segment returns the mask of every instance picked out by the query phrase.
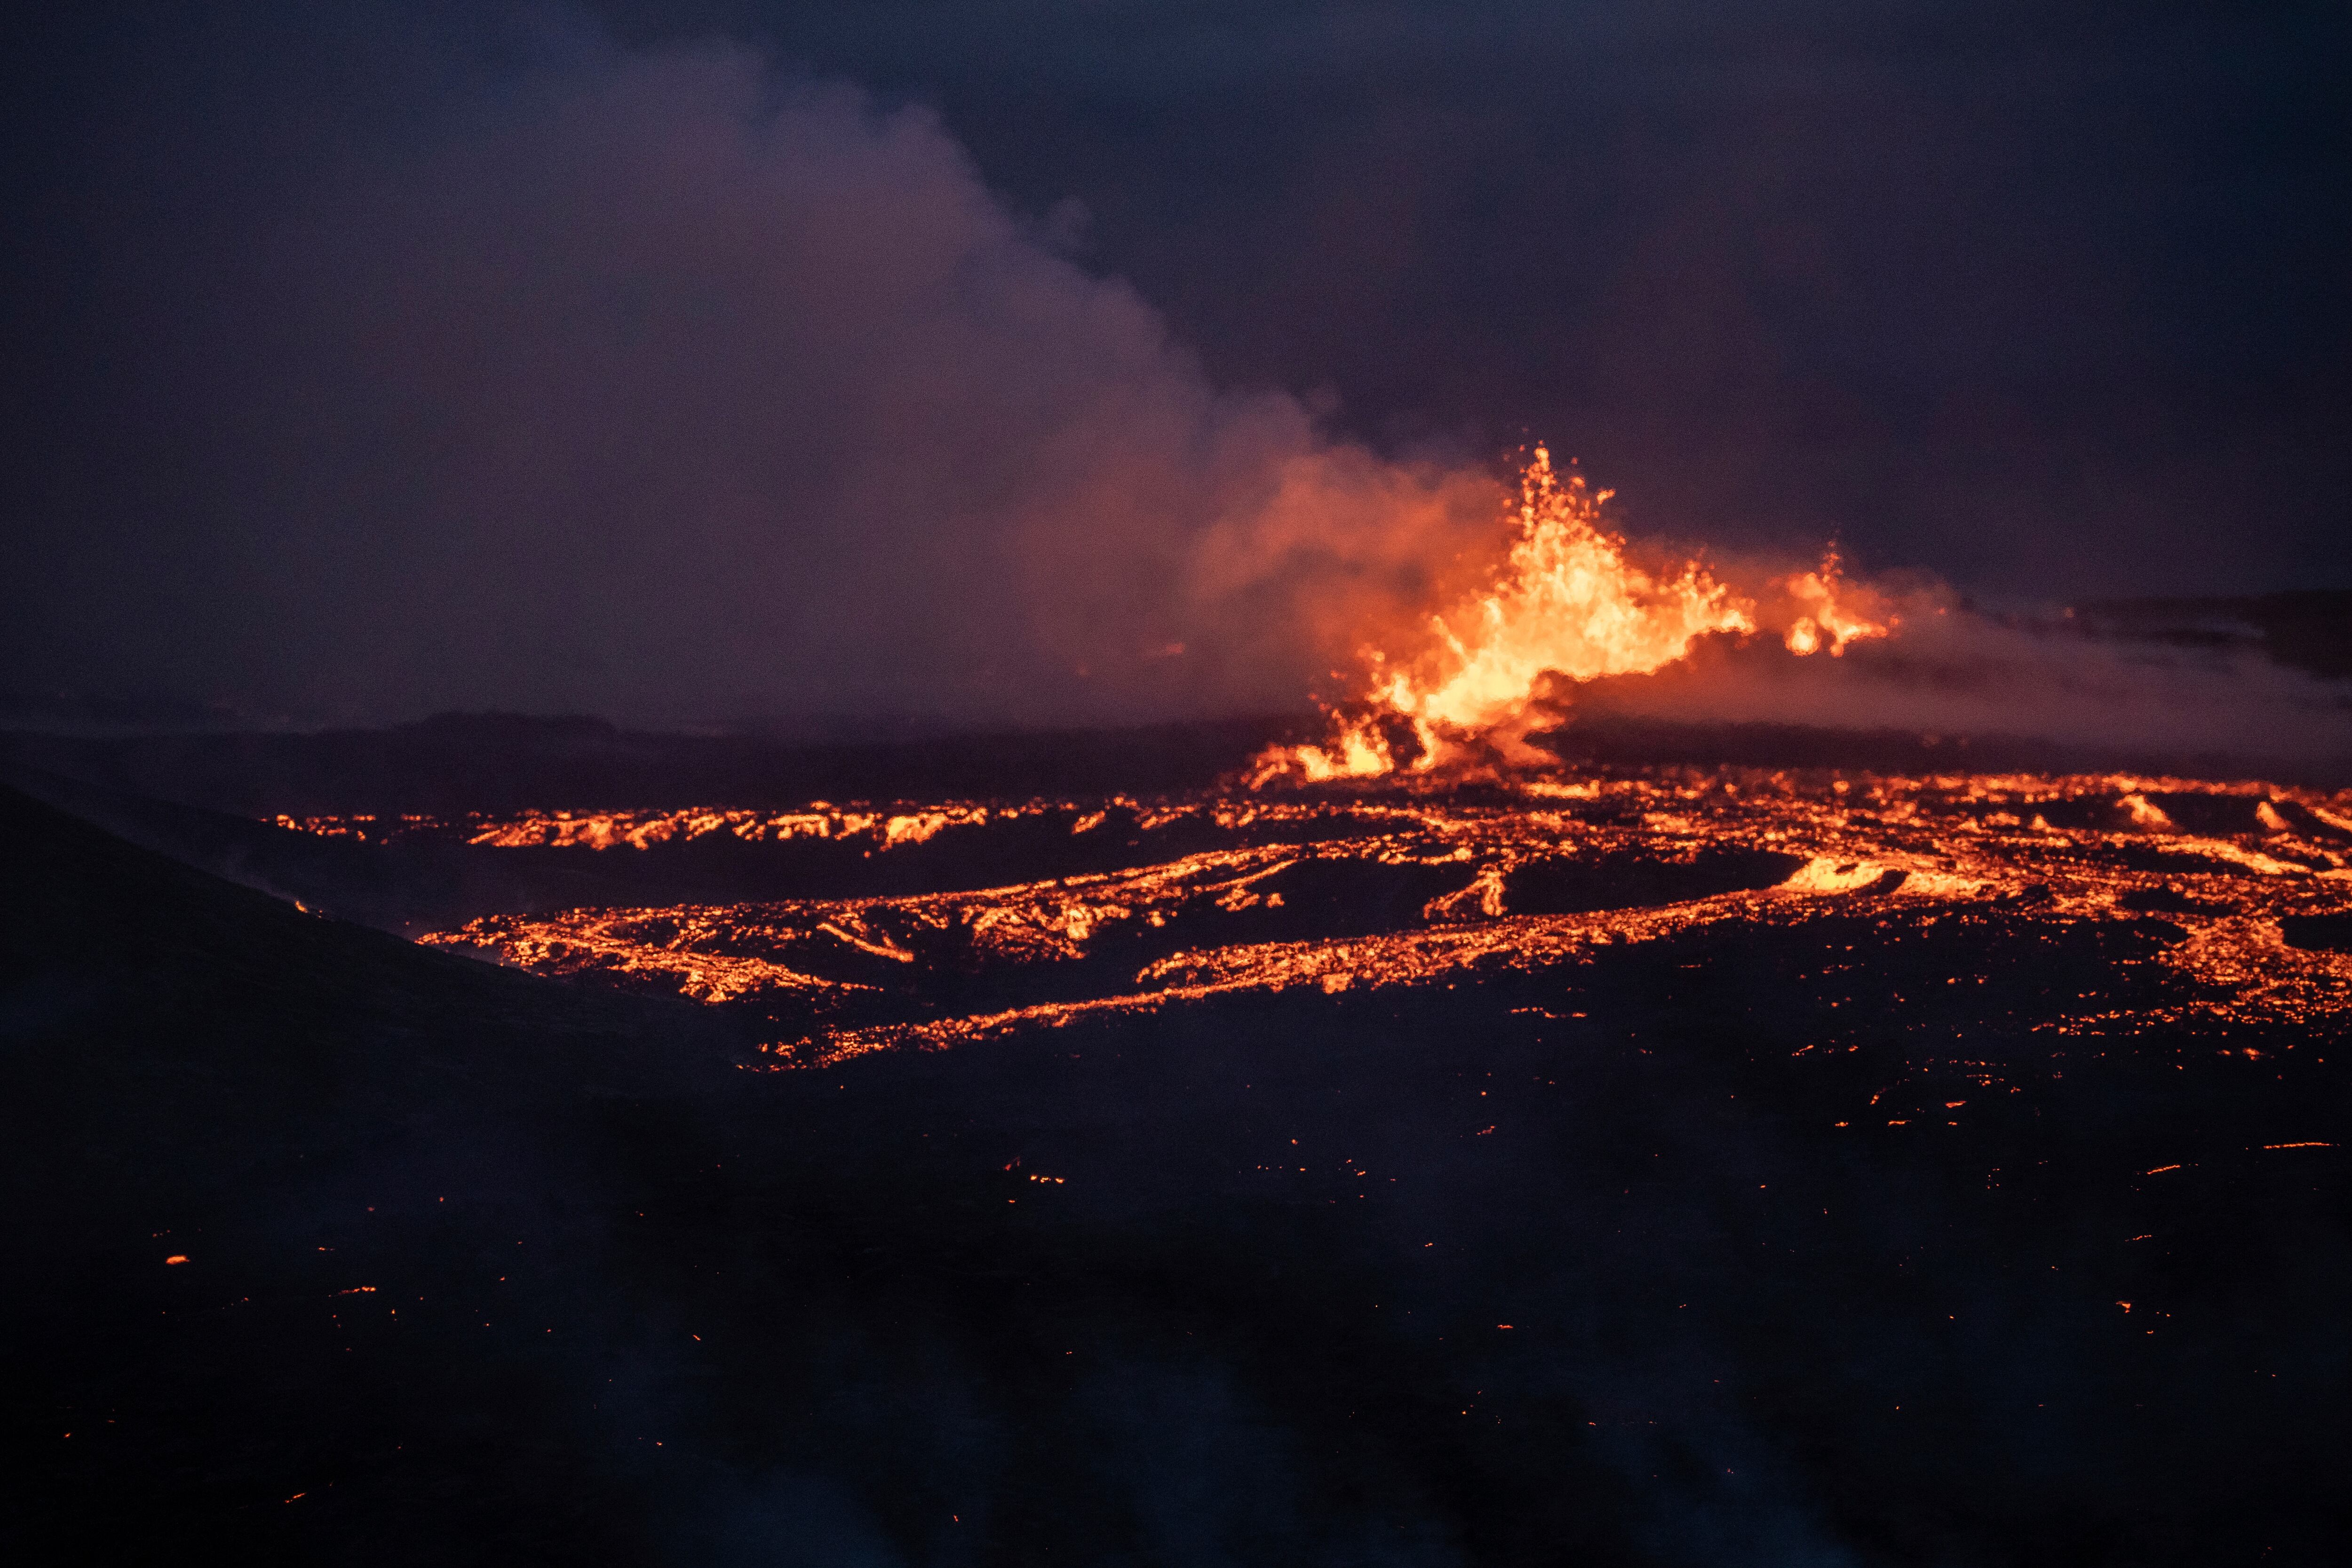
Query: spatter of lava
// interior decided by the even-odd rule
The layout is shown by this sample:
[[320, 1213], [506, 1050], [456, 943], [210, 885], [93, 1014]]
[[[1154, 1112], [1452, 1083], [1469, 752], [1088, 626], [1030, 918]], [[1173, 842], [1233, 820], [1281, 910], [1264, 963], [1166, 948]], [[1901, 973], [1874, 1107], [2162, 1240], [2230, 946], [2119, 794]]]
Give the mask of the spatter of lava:
[[[1500, 573], [1487, 588], [1432, 618], [1423, 647], [1407, 656], [1376, 646], [1362, 650], [1367, 675], [1361, 695], [1334, 711], [1332, 734], [1321, 743], [1273, 748], [1259, 757], [1249, 780], [1254, 788], [1284, 777], [1308, 783], [1447, 770], [1473, 759], [1541, 765], [1551, 761], [1527, 744], [1528, 731], [1544, 718], [1543, 697], [1561, 686], [1603, 677], [1650, 672], [1685, 658], [1703, 635], [1756, 633], [1759, 606], [1693, 560], [1656, 575], [1630, 561], [1624, 540], [1602, 526], [1601, 509], [1613, 492], [1590, 490], [1581, 474], [1556, 472], [1548, 448], [1538, 447], [1522, 472], [1511, 547]], [[1843, 655], [1849, 642], [1889, 635], [1895, 619], [1864, 613], [1873, 595], [1846, 582], [1832, 549], [1817, 570], [1777, 580], [1767, 592], [1783, 608], [1777, 626], [1790, 653]]]
[[[2352, 795], [2126, 776], [1830, 775], [1721, 770], [1655, 770], [1501, 788], [992, 805], [961, 801], [857, 813], [853, 839], [766, 839], [740, 853], [837, 854], [877, 880], [937, 889], [904, 894], [490, 916], [423, 939], [533, 971], [733, 1005], [768, 1020], [763, 1065], [808, 1065], [896, 1046], [936, 1047], [1102, 1015], [1192, 1005], [1239, 994], [1312, 993], [1340, 1005], [1401, 989], [1511, 984], [1565, 1018], [1627, 964], [1675, 974], [1721, 963], [1806, 977], [1834, 1028], [1956, 1049], [1963, 1039], [2115, 1040], [2161, 1026], [2176, 1036], [2352, 1017]], [[687, 839], [736, 840], [759, 814], [646, 813], [625, 830], [572, 836], [566, 854], [687, 855]], [[965, 868], [1002, 863], [1009, 843], [1034, 865], [1053, 841], [1065, 876], [974, 887]], [[486, 844], [549, 844], [547, 818], [444, 828]]]

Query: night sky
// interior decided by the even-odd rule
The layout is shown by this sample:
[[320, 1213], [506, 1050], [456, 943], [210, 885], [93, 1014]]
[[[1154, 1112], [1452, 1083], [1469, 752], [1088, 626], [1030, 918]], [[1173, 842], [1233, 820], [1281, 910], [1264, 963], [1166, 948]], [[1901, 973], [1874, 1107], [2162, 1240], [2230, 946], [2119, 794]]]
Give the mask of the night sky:
[[2349, 20], [2337, 5], [996, 4], [803, 6], [713, 3], [477, 11], [452, 5], [78, 7], [7, 37], [0, 682], [19, 710], [228, 714], [249, 722], [388, 721], [451, 708], [506, 708], [694, 723], [854, 711], [1031, 721], [1293, 707], [1356, 625], [1423, 601], [1493, 523], [1483, 486], [1530, 439], [1579, 458], [1634, 534], [1793, 560], [1836, 537], [1862, 573], [1919, 573], [1994, 603], [2352, 584]]

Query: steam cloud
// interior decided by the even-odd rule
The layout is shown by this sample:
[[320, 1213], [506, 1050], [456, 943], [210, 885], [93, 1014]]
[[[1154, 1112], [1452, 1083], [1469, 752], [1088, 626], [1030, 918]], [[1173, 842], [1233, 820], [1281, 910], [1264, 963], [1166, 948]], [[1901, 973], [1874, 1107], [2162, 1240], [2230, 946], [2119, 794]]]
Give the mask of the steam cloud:
[[2336, 773], [2352, 756], [2352, 690], [2242, 650], [2095, 639], [2057, 625], [2018, 625], [1968, 612], [1930, 591], [1897, 598], [1901, 618], [1894, 637], [1853, 644], [1843, 658], [1788, 657], [1768, 638], [1733, 647], [1727, 639], [1706, 639], [1683, 662], [1645, 676], [1622, 677], [1562, 697], [1560, 714], [1599, 710], [1679, 723], [1765, 722], [1834, 729], [1904, 731], [1950, 737], [1997, 735], [2066, 742], [2088, 751], [2178, 760], [2232, 758], [2251, 766], [2321, 764]]
[[[456, 707], [597, 712], [645, 724], [857, 712], [976, 722], [1089, 721], [1294, 708], [1366, 645], [1408, 643], [1498, 560], [1500, 476], [1473, 464], [1400, 459], [1332, 436], [1296, 396], [1217, 388], [1134, 290], [1072, 261], [1050, 225], [1009, 211], [932, 114], [782, 74], [752, 50], [724, 45], [634, 52], [565, 30], [540, 34], [522, 73], [434, 99], [393, 133], [310, 161], [310, 174], [209, 271], [157, 291], [168, 383], [124, 447], [164, 449], [155, 510], [193, 491], [236, 496], [232, 511], [170, 531], [159, 555], [138, 521], [47, 542], [42, 612], [17, 620], [73, 632], [11, 637], [10, 661], [37, 682], [151, 683], [156, 637], [175, 648], [174, 694], [307, 720], [393, 721]], [[1922, 613], [1892, 642], [1841, 662], [1713, 655], [1589, 698], [1663, 716], [2069, 734], [2099, 741], [2347, 751], [2341, 691], [2277, 671], [2060, 646]]]
[[759, 56], [730, 46], [637, 54], [565, 37], [526, 78], [444, 109], [429, 134], [340, 165], [236, 265], [186, 358], [194, 444], [229, 472], [244, 503], [192, 580], [158, 585], [152, 612], [181, 625], [185, 678], [263, 711], [388, 719], [454, 707], [590, 711], [657, 723], [857, 710], [1014, 721], [1292, 707], [1362, 626], [1428, 595], [1428, 569], [1495, 519], [1490, 477], [1390, 461], [1324, 435], [1295, 397], [1218, 391], [1129, 286], [1090, 275], [992, 196], [960, 147], [923, 109], [883, 109], [849, 88], [781, 79]]

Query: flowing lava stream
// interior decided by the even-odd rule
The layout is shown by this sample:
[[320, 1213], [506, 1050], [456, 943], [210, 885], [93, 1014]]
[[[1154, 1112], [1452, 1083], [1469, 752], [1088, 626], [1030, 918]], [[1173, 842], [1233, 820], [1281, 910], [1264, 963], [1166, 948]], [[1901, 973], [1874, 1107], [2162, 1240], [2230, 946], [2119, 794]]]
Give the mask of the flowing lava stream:
[[[594, 858], [670, 886], [682, 865], [753, 868], [772, 879], [780, 896], [750, 901], [639, 903], [482, 916], [421, 939], [547, 975], [693, 998], [741, 1010], [772, 1045], [761, 1065], [816, 1065], [892, 1046], [934, 1048], [1074, 1020], [1304, 990], [1336, 998], [1396, 988], [1517, 986], [1566, 1017], [1623, 971], [1740, 955], [1749, 1006], [1824, 1007], [1824, 1028], [1886, 1035], [2114, 1039], [2158, 1026], [2189, 1037], [2239, 1026], [2302, 1026], [2352, 1015], [2352, 794], [2119, 775], [1880, 775], [1675, 767], [1458, 789], [1406, 781], [1325, 791], [1097, 802], [942, 803], [927, 809], [653, 813], [305, 825], [312, 830], [471, 840], [483, 854]], [[2064, 954], [2071, 989], [2020, 995], [2009, 974]], [[808, 898], [784, 889], [862, 879], [877, 890]], [[1008, 885], [985, 874], [1011, 859], [1051, 874]], [[1777, 993], [1817, 970], [1847, 989]]]

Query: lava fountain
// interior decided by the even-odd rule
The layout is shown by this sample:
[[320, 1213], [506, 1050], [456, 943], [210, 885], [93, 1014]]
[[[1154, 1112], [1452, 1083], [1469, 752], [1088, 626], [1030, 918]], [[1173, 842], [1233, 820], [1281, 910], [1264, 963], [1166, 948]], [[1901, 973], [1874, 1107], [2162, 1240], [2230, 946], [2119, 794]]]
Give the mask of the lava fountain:
[[[1334, 709], [1332, 734], [1322, 743], [1270, 749], [1257, 759], [1249, 776], [1253, 788], [1284, 777], [1307, 783], [1455, 769], [1483, 762], [1523, 768], [1549, 761], [1526, 737], [1556, 711], [1559, 684], [1655, 670], [1686, 657], [1699, 638], [1713, 634], [1747, 637], [1759, 630], [1759, 605], [1693, 559], [1654, 574], [1630, 559], [1625, 540], [1604, 525], [1602, 509], [1613, 491], [1591, 489], [1580, 473], [1556, 470], [1548, 448], [1538, 446], [1522, 471], [1508, 555], [1486, 589], [1431, 617], [1424, 647], [1402, 658], [1377, 645], [1364, 647], [1365, 677], [1358, 697]], [[1783, 640], [1790, 654], [1841, 656], [1853, 640], [1888, 636], [1895, 621], [1864, 615], [1832, 549], [1817, 570], [1772, 583], [1785, 606]]]

